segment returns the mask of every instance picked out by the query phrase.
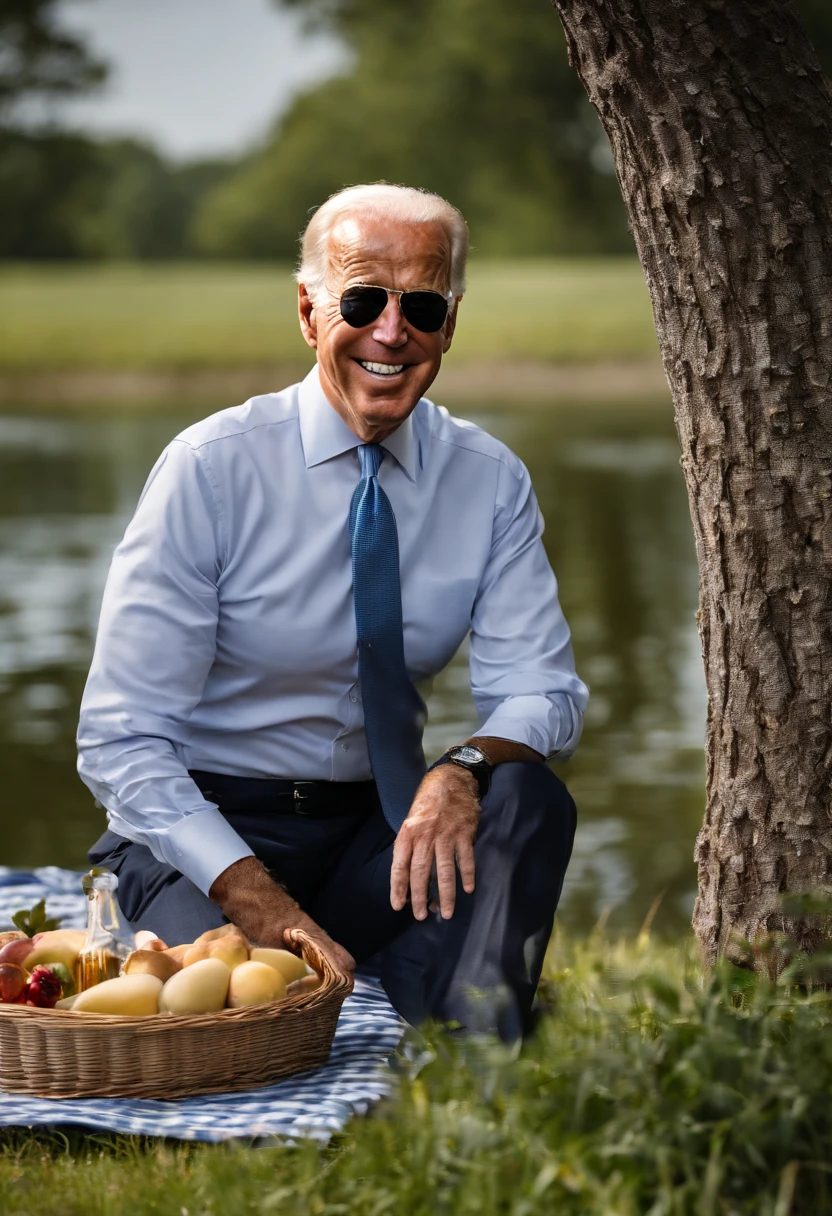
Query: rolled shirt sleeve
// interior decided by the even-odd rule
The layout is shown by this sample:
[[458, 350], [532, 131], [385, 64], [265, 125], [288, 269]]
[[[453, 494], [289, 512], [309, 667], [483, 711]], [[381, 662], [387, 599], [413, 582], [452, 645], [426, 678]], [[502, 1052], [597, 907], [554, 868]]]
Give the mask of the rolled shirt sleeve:
[[501, 469], [491, 549], [472, 612], [470, 667], [472, 694], [482, 723], [475, 735], [507, 739], [524, 744], [547, 757], [569, 758], [579, 743], [589, 690], [576, 674], [569, 629], [559, 603], [557, 583], [542, 542], [543, 522], [526, 467], [515, 457]]
[[214, 493], [210, 467], [200, 452], [177, 439], [164, 452], [151, 473], [134, 516], [115, 554], [105, 589], [95, 652], [82, 702], [77, 740], [79, 775], [107, 811], [111, 830], [134, 842], [146, 845], [157, 859], [178, 869], [206, 894], [215, 879], [229, 864], [253, 852], [212, 803], [206, 801], [187, 771], [182, 752], [189, 717], [200, 699], [215, 653], [218, 612], [217, 581], [222, 567], [224, 543], [220, 495]]

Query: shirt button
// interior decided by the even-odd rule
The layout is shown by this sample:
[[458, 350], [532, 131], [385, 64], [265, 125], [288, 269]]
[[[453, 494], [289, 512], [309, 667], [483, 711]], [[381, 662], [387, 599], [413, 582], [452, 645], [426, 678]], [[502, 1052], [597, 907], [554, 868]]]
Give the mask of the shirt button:
[[346, 744], [342, 744], [341, 747], [343, 751], [347, 751], [348, 749], [348, 745]]
[[350, 695], [350, 699], [353, 703], [357, 702], [357, 698], [356, 694], [352, 693]]

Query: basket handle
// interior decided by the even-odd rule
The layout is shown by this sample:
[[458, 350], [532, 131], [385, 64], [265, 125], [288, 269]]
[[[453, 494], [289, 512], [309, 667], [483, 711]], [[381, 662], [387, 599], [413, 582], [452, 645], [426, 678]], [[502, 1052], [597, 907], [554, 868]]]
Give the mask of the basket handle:
[[317, 974], [321, 975], [326, 986], [346, 989], [346, 996], [353, 990], [354, 980], [352, 975], [335, 968], [313, 939], [301, 929], [289, 929], [284, 936], [298, 949], [303, 959]]

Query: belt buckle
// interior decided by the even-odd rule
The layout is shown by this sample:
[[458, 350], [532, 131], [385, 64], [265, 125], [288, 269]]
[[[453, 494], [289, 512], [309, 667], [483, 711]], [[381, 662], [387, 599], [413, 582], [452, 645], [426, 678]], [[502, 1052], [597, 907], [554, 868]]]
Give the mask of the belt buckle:
[[310, 781], [297, 781], [293, 783], [293, 800], [295, 813], [301, 816], [308, 816], [309, 812], [304, 809], [301, 804], [307, 800], [310, 794], [302, 792], [300, 787], [309, 786], [315, 784]]

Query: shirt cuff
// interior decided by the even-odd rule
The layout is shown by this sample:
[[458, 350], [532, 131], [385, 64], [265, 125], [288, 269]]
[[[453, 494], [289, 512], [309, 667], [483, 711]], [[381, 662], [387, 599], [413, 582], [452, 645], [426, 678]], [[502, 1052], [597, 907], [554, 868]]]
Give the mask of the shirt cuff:
[[[549, 759], [555, 756], [566, 760], [574, 751], [580, 737], [580, 715], [571, 710], [571, 705], [563, 693], [556, 699], [539, 694], [509, 696], [498, 706], [473, 736], [502, 738], [526, 745]], [[562, 696], [566, 699], [569, 709], [559, 703]]]
[[207, 896], [215, 879], [233, 863], [245, 857], [254, 855], [253, 851], [230, 825], [218, 809], [211, 808], [186, 815], [169, 829], [157, 836], [158, 845], [164, 861], [179, 871]]
[[502, 738], [525, 745], [545, 756], [550, 753], [550, 737], [546, 726], [535, 720], [542, 718], [546, 722], [551, 706], [544, 696], [534, 695], [508, 698], [497, 707], [479, 729], [475, 732], [475, 736]]

